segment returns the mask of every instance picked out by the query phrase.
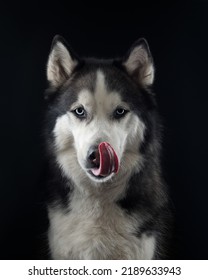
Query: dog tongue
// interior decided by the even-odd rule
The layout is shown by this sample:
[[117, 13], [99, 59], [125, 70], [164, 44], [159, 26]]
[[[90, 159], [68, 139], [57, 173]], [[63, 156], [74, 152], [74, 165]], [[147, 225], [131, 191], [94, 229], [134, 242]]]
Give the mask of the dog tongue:
[[118, 171], [119, 164], [118, 163], [118, 158], [116, 153], [110, 144], [106, 142], [101, 142], [99, 145], [98, 150], [99, 148], [99, 164], [100, 162], [99, 168], [94, 168], [92, 169], [92, 173], [96, 176], [105, 176], [109, 175], [114, 172], [115, 173], [119, 172]]

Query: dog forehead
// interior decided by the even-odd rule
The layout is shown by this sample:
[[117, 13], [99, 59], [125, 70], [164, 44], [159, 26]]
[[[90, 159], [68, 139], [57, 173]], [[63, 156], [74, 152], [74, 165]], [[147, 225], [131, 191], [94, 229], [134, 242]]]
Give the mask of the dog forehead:
[[106, 77], [103, 71], [97, 69], [94, 82], [94, 86], [90, 88], [84, 88], [79, 92], [79, 96], [78, 101], [79, 102], [88, 106], [90, 104], [94, 104], [98, 106], [115, 106], [121, 103], [121, 97], [117, 91], [115, 90], [109, 89], [107, 82]]

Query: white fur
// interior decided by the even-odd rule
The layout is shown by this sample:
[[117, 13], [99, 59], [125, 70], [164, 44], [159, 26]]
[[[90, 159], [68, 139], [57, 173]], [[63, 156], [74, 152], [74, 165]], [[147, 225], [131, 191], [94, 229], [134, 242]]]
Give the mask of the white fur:
[[[135, 147], [139, 147], [139, 143], [143, 140], [145, 127], [141, 120], [131, 111], [124, 118], [117, 122], [111, 120], [110, 116], [118, 105], [130, 110], [127, 104], [122, 102], [119, 93], [115, 92], [109, 93], [105, 85], [105, 78], [103, 73], [98, 70], [97, 75], [95, 91], [93, 94], [88, 89], [83, 89], [78, 95], [78, 101], [73, 104], [68, 113], [58, 118], [54, 130], [57, 161], [66, 176], [71, 179], [74, 184], [74, 191], [70, 198], [70, 209], [54, 208], [49, 209], [50, 226], [49, 239], [52, 257], [56, 259], [151, 259], [154, 253], [155, 241], [153, 237], [148, 237], [144, 235], [140, 238], [136, 238], [136, 231], [139, 227], [141, 221], [137, 218], [127, 215], [115, 202], [124, 196], [127, 187], [129, 179], [133, 172], [138, 171], [143, 161], [142, 157], [139, 153], [135, 153]], [[85, 162], [89, 148], [99, 142], [105, 141], [110, 143], [117, 153], [120, 164], [120, 168], [118, 174], [110, 176], [105, 179], [99, 180], [89, 175], [85, 167]], [[87, 120], [81, 121], [75, 117], [71, 110], [81, 105], [83, 105], [88, 114]]]
[[154, 255], [155, 243], [155, 237], [149, 237], [144, 234], [139, 239], [135, 236], [139, 221], [126, 215], [116, 204], [102, 199], [92, 195], [88, 197], [82, 196], [76, 192], [71, 200], [71, 211], [67, 213], [61, 209], [50, 209], [49, 214], [51, 222], [49, 237], [51, 252], [54, 259], [152, 259]]
[[143, 257], [142, 255], [143, 259], [145, 259], [150, 260], [154, 258], [155, 249], [156, 245], [156, 240], [154, 236], [149, 236], [145, 234], [143, 234], [141, 238], [141, 242], [143, 247]]

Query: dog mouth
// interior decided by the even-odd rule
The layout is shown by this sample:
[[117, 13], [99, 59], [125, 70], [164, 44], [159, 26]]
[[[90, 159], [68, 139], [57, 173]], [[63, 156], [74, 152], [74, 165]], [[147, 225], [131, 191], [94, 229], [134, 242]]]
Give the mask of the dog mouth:
[[101, 179], [109, 176], [113, 173], [118, 173], [119, 165], [118, 157], [115, 151], [111, 145], [109, 143], [105, 142], [101, 142], [98, 147], [98, 151], [97, 151], [93, 160], [94, 166], [96, 167], [91, 168], [89, 171], [89, 173], [98, 179]]

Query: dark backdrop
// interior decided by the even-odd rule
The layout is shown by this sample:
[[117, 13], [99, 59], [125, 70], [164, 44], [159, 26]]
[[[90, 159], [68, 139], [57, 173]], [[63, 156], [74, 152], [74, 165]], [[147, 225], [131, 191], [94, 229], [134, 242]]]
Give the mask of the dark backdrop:
[[154, 86], [165, 128], [163, 141], [164, 145], [163, 160], [166, 180], [169, 184], [175, 216], [174, 242], [171, 250], [172, 258], [179, 259], [208, 259], [208, 195], [207, 168], [208, 152], [207, 148], [208, 138], [207, 111], [208, 97], [207, 86], [207, 33], [208, 1], [183, 1], [174, 6], [167, 2], [167, 7], [161, 4], [153, 5], [149, 2], [145, 6], [140, 4], [144, 1], [137, 1], [131, 8], [125, 7], [120, 11], [110, 7], [85, 8], [80, 5], [78, 10], [60, 2], [55, 3], [51, 2], [46, 6], [42, 4], [12, 5], [1, 8], [0, 27], [1, 35], [0, 50], [0, 75], [1, 79], [0, 112], [1, 130], [0, 141], [1, 156], [0, 181], [0, 259], [33, 259], [46, 258], [45, 242], [46, 238], [47, 220], [43, 204], [44, 166], [44, 154], [41, 139], [41, 122], [44, 105], [43, 94], [46, 87], [45, 71], [47, 58], [53, 36], [57, 33], [63, 35], [80, 55], [106, 57], [123, 55], [134, 41], [140, 37], [145, 37], [148, 41], [155, 61], [156, 71], [156, 80]]

